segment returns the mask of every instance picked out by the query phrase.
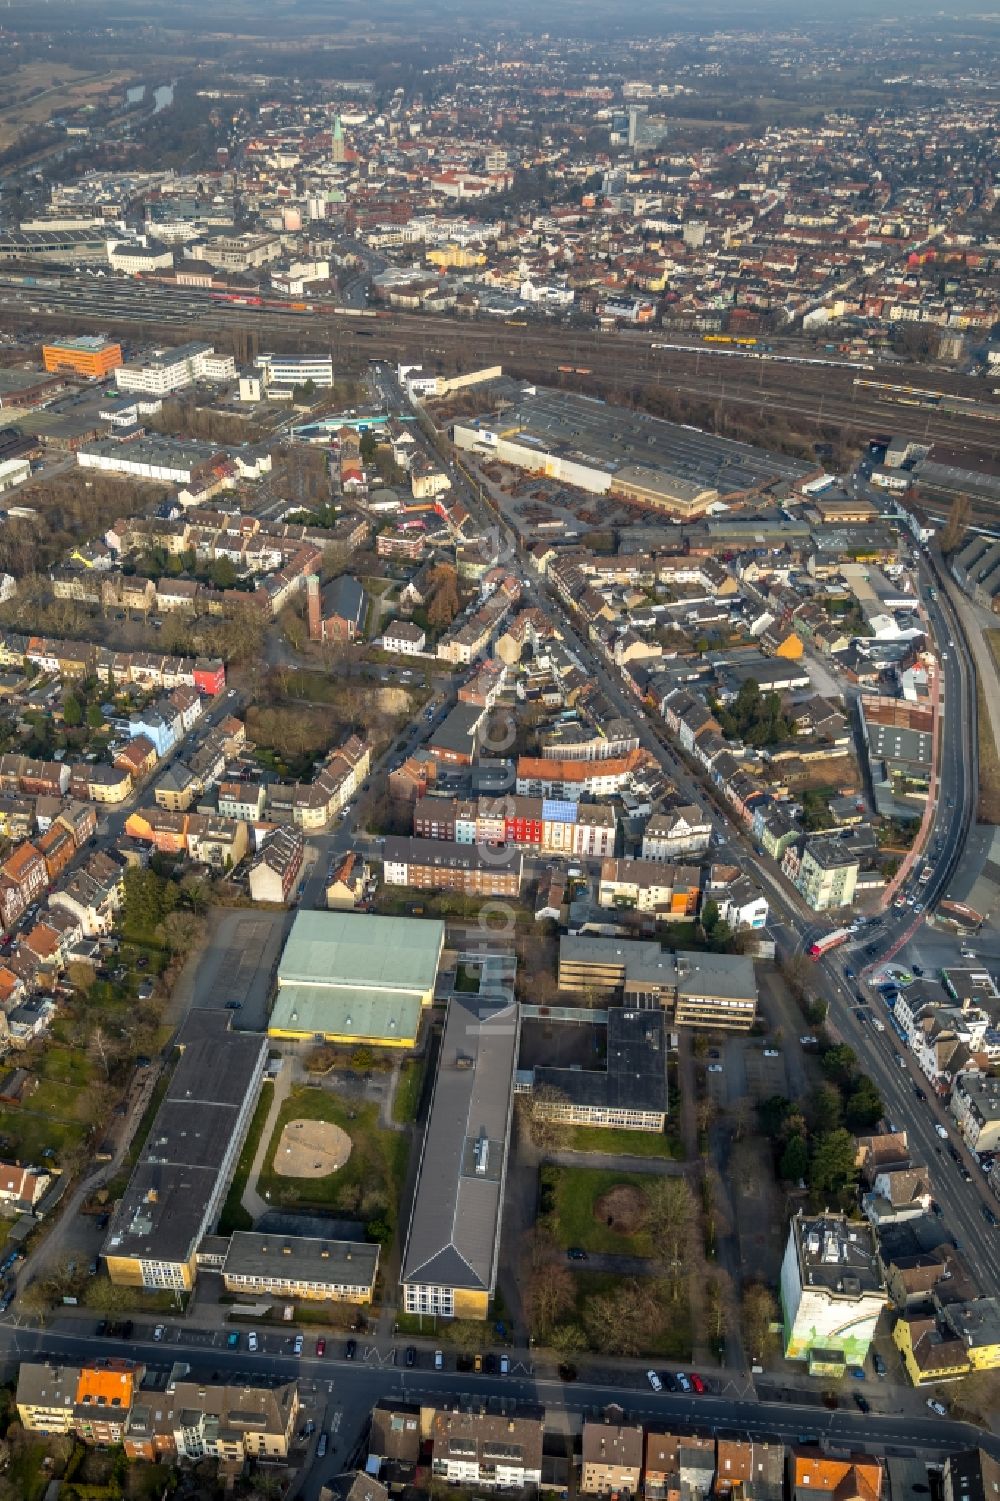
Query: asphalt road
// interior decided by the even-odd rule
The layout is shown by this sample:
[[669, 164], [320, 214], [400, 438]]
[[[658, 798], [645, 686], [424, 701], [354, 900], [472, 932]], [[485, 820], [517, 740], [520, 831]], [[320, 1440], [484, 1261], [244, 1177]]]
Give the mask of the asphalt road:
[[[175, 1362], [187, 1363], [196, 1374], [218, 1373], [219, 1378], [279, 1381], [297, 1378], [305, 1383], [329, 1383], [342, 1410], [345, 1444], [361, 1431], [365, 1416], [380, 1398], [421, 1402], [464, 1397], [514, 1400], [572, 1413], [592, 1414], [616, 1402], [624, 1407], [629, 1419], [643, 1423], [703, 1425], [717, 1431], [796, 1442], [808, 1438], [870, 1451], [941, 1454], [980, 1443], [1000, 1457], [1000, 1438], [925, 1412], [894, 1415], [864, 1414], [848, 1406], [834, 1411], [797, 1401], [766, 1402], [727, 1396], [688, 1396], [654, 1392], [646, 1385], [624, 1390], [620, 1384], [567, 1383], [539, 1372], [507, 1376], [459, 1374], [453, 1368], [443, 1371], [337, 1358], [267, 1352], [251, 1355], [247, 1350], [209, 1349], [186, 1336], [181, 1344], [138, 1340], [129, 1346], [128, 1354], [153, 1368], [168, 1369]], [[7, 1376], [13, 1373], [19, 1360], [46, 1358], [65, 1362], [123, 1355], [122, 1342], [93, 1339], [75, 1332], [37, 1331], [0, 1327], [0, 1356]]]

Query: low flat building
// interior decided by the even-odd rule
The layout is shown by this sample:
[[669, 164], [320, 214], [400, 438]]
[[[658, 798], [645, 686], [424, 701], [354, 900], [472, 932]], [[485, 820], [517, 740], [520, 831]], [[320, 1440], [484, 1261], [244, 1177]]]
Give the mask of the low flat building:
[[633, 1010], [614, 1006], [608, 1010], [606, 1066], [602, 1070], [573, 1067], [537, 1066], [534, 1070], [533, 1089], [540, 1094], [535, 1106], [545, 1117], [565, 1124], [662, 1133], [667, 1116], [666, 1033], [663, 1010]]
[[371, 1303], [378, 1269], [380, 1247], [374, 1244], [299, 1236], [275, 1235], [238, 1231], [233, 1234], [221, 1270], [222, 1280], [227, 1291], [240, 1294], [265, 1293], [288, 1299], [366, 1304]]
[[325, 912], [298, 912], [279, 962], [277, 992], [267, 1032], [272, 1037], [309, 1042], [316, 1040], [408, 1048], [415, 1046], [423, 1008], [431, 1005], [444, 941], [444, 924], [439, 921], [331, 911]]
[[449, 1002], [429, 1115], [422, 1145], [417, 1184], [403, 1257], [401, 1278], [405, 1312], [486, 1319], [495, 1289], [511, 1124], [514, 1074], [519, 1034], [519, 1010], [515, 1001], [456, 993]]

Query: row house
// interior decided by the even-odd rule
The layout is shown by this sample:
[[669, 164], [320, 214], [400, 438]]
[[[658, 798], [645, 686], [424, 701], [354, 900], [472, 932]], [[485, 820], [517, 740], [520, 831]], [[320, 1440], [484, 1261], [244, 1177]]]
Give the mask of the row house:
[[523, 855], [511, 848], [496, 849], [474, 844], [460, 844], [449, 841], [388, 836], [383, 847], [383, 878], [386, 884], [416, 889], [457, 891], [470, 896], [519, 896], [523, 871]]
[[604, 857], [614, 854], [617, 823], [613, 807], [516, 795], [507, 796], [472, 800], [421, 797], [414, 803], [413, 832], [417, 838], [448, 840], [463, 845], [482, 844], [507, 845], [571, 857]]
[[31, 797], [48, 796], [63, 797], [68, 792], [71, 772], [69, 765], [63, 762], [42, 762], [19, 754], [5, 754], [0, 757], [0, 790], [9, 794], [23, 793]]
[[49, 897], [49, 907], [55, 911], [65, 913], [78, 924], [82, 935], [88, 938], [104, 937], [111, 932], [125, 898], [124, 867], [114, 857], [102, 851], [95, 851], [83, 866]]
[[331, 753], [311, 784], [298, 784], [294, 790], [292, 802], [292, 814], [295, 823], [303, 829], [320, 830], [350, 802], [368, 775], [371, 763], [371, 746], [356, 735], [352, 735], [341, 747]]
[[0, 920], [5, 931], [13, 927], [30, 904], [39, 898], [45, 890], [49, 879], [44, 858], [37, 848], [29, 842], [25, 842], [12, 852], [0, 865]]

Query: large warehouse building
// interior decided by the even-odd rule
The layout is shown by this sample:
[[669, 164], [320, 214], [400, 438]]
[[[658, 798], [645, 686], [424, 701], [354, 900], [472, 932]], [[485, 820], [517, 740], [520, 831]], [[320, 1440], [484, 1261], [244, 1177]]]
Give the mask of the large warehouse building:
[[682, 518], [699, 516], [720, 501], [728, 504], [767, 493], [777, 486], [797, 484], [817, 472], [814, 465], [576, 394], [530, 387], [514, 405], [503, 411], [455, 421], [452, 436], [457, 448], [595, 493]]
[[277, 994], [267, 1032], [274, 1038], [409, 1048], [416, 1044], [422, 1008], [431, 1005], [444, 941], [444, 924], [439, 921], [350, 913], [305, 911], [297, 915], [279, 964]]

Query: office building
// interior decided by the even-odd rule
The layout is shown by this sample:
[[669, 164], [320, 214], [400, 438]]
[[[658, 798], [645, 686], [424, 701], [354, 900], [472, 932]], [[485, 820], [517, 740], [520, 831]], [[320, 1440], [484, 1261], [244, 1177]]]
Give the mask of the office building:
[[659, 1004], [663, 1009], [668, 1023], [749, 1031], [756, 1017], [757, 991], [752, 958], [742, 955], [725, 955], [694, 951], [664, 950], [658, 942], [582, 935], [565, 935], [560, 939], [558, 981], [560, 990], [586, 992], [617, 999], [633, 1009]]
[[119, 344], [97, 336], [79, 336], [56, 340], [43, 344], [42, 350], [43, 364], [46, 371], [54, 373], [68, 373], [95, 380], [102, 380], [123, 363], [122, 349]]

